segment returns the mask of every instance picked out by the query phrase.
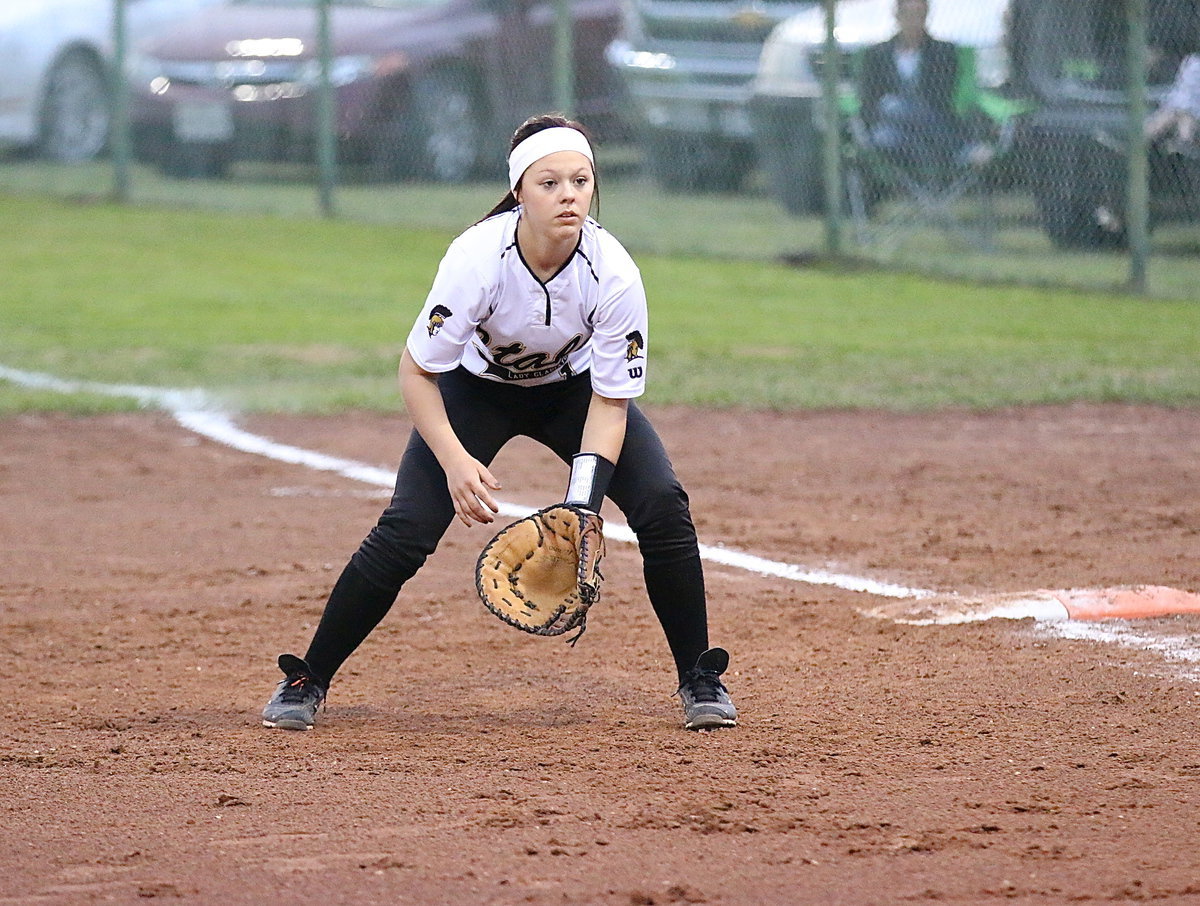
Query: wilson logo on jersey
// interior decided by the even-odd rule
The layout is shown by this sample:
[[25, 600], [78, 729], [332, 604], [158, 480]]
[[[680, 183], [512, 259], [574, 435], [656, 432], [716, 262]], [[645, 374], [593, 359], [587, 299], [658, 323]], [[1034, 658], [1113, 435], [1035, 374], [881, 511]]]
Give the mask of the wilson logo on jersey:
[[431, 311], [429, 320], [427, 326], [427, 330], [430, 337], [435, 337], [442, 327], [447, 319], [453, 316], [452, 311], [443, 305], [434, 305]]

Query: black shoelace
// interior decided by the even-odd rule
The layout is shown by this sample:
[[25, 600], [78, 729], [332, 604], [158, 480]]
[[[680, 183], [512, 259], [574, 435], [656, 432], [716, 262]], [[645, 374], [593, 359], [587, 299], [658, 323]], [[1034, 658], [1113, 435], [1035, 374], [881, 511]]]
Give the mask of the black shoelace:
[[285, 680], [285, 686], [280, 695], [280, 701], [302, 703], [314, 693], [320, 698], [323, 694], [320, 686], [312, 677], [302, 674], [294, 674]]
[[716, 702], [720, 701], [719, 693], [725, 691], [725, 687], [718, 674], [706, 671], [696, 673], [686, 684], [691, 691], [695, 702]]

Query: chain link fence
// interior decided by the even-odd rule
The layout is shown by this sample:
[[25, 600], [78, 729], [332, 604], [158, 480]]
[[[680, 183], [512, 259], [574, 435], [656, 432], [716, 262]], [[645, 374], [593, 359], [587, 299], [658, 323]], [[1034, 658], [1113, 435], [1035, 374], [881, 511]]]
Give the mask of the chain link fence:
[[827, 246], [864, 257], [944, 273], [1090, 285], [1107, 281], [1140, 291], [1148, 288], [1153, 236], [1154, 265], [1168, 274], [1171, 259], [1196, 254], [1200, 208], [1200, 147], [1189, 124], [1200, 111], [1200, 73], [1189, 99], [1178, 84], [1198, 49], [1195, 3], [1148, 0], [984, 0], [969, 4], [914, 0], [841, 0], [775, 31], [765, 48], [753, 103], [766, 182], [780, 206], [797, 218], [825, 212]]
[[[712, 92], [672, 54], [701, 46], [692, 23], [705, 3], [662, 0], [646, 8], [666, 31], [646, 38], [635, 0], [199, 0], [197, 16], [150, 34], [139, 18], [152, 0], [108, 0], [110, 87], [104, 111], [112, 120], [106, 155], [93, 162], [17, 155], [0, 158], [0, 188], [292, 215], [320, 214], [457, 231], [480, 217], [503, 191], [503, 154], [513, 128], [530, 113], [567, 109], [591, 126], [600, 142], [602, 221], [634, 250], [841, 263], [860, 261], [956, 277], [1136, 291], [1190, 299], [1200, 294], [1200, 144], [1194, 129], [1200, 71], [1189, 96], [1185, 76], [1200, 45], [1196, 0], [829, 0], [780, 6], [780, 21], [737, 49], [754, 71]], [[736, 146], [714, 132], [671, 133], [627, 73], [641, 69], [684, 98], [685, 87], [715, 110], [711, 123], [745, 123]], [[61, 90], [55, 108], [85, 124], [96, 92]], [[916, 54], [898, 37], [922, 24], [937, 42], [921, 41]], [[745, 35], [726, 22], [712, 59]], [[704, 179], [696, 161], [717, 162]], [[655, 53], [633, 45], [635, 31]], [[624, 70], [611, 48], [624, 47]]]

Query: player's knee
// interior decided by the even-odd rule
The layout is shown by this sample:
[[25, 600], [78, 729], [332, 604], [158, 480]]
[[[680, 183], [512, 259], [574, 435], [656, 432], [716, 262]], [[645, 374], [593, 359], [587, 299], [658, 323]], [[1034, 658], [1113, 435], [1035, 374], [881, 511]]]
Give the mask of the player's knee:
[[630, 527], [634, 532], [643, 551], [679, 551], [696, 548], [696, 535], [690, 512], [688, 496], [679, 483], [670, 483], [649, 490], [639, 495], [636, 503], [624, 512]]
[[369, 579], [382, 587], [399, 588], [418, 571], [437, 546], [445, 527], [438, 530], [432, 525], [418, 525], [404, 518], [385, 513], [361, 544], [355, 558], [361, 570]]

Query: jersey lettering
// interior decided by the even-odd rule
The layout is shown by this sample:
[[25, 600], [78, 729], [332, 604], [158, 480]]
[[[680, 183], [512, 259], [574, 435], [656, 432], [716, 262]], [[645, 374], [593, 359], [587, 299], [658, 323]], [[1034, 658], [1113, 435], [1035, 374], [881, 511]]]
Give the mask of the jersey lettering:
[[[548, 357], [546, 353], [539, 352], [527, 353], [525, 345], [518, 341], [491, 349], [492, 359], [486, 369], [486, 373], [498, 376], [504, 380], [513, 381], [538, 378], [563, 370], [567, 365], [567, 359], [570, 354], [584, 345], [586, 339], [580, 334], [576, 334], [556, 353]], [[571, 374], [568, 367], [565, 374]]]

